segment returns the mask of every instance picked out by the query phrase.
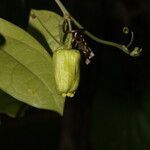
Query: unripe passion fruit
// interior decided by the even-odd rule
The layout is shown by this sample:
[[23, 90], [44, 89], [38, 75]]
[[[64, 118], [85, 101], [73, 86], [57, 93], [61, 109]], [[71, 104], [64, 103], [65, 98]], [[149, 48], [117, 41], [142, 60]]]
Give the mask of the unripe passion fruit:
[[53, 56], [54, 68], [55, 79], [57, 87], [58, 90], [60, 94], [64, 97], [68, 96], [69, 97], [73, 97], [78, 86], [80, 77], [80, 57], [81, 59], [80, 52], [78, 50], [74, 49], [60, 49], [55, 52], [54, 52]]

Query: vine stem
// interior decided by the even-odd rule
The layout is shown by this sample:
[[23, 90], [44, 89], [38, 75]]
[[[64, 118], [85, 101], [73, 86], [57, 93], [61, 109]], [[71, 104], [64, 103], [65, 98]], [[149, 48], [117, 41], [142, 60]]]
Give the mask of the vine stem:
[[142, 50], [137, 47], [138, 48], [136, 52], [137, 52], [137, 55], [133, 56], [134, 55], [131, 55], [131, 53], [128, 48], [128, 46], [127, 46], [113, 42], [101, 39], [97, 37], [88, 31], [84, 29], [84, 27], [71, 15], [65, 7], [60, 0], [55, 0], [55, 1], [61, 10], [64, 16], [65, 17], [66, 17], [70, 18], [79, 29], [83, 29], [84, 35], [85, 33], [88, 37], [97, 42], [103, 44], [115, 47], [121, 50], [127, 54], [131, 56], [136, 57], [134, 56], [139, 56], [141, 51]]
[[70, 16], [70, 14], [66, 8], [65, 7], [60, 0], [55, 0], [55, 1], [61, 10], [64, 16], [66, 16], [64, 15]]

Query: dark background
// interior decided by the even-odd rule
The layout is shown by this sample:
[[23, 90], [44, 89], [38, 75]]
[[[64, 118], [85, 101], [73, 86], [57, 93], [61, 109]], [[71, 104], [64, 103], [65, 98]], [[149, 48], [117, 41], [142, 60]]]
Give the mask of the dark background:
[[[127, 26], [134, 31], [135, 35], [133, 46], [139, 46], [143, 48], [142, 56], [135, 58], [133, 58], [125, 54], [121, 51], [115, 48], [97, 43], [86, 37], [88, 43], [96, 55], [89, 66], [83, 65], [81, 67], [81, 80], [79, 89], [76, 96], [73, 100], [67, 100], [66, 103], [63, 118], [54, 112], [40, 110], [30, 107], [25, 113], [24, 117], [14, 119], [2, 114], [0, 120], [0, 145], [1, 149], [14, 149], [59, 150], [144, 150], [150, 150], [150, 133], [149, 116], [150, 104], [149, 100], [150, 96], [150, 73], [149, 69], [150, 59], [150, 46], [149, 41], [150, 27], [150, 1], [148, 0], [90, 0], [64, 0], [63, 2], [76, 19], [86, 27], [89, 31], [102, 38], [120, 43], [127, 43], [130, 38], [122, 33], [122, 27]], [[54, 1], [50, 0], [12, 0], [0, 0], [0, 17], [1, 17], [10, 21], [25, 29], [27, 28], [29, 12], [31, 8], [42, 9], [48, 9], [60, 12]]]

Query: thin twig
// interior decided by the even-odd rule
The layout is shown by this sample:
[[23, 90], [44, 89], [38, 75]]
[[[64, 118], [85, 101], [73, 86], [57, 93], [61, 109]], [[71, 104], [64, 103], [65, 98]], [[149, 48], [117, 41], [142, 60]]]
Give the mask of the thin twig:
[[[128, 48], [129, 45], [130, 47], [131, 43], [132, 41], [133, 43], [133, 41], [132, 37], [131, 40], [129, 44], [128, 45], [128, 46], [127, 46], [113, 42], [101, 39], [97, 37], [88, 31], [86, 30], [85, 29], [75, 18], [71, 16], [71, 15], [65, 7], [60, 0], [55, 0], [55, 1], [61, 10], [65, 18], [65, 16], [70, 16], [71, 19], [74, 23], [79, 29], [84, 29], [83, 32], [89, 37], [93, 40], [99, 43], [112, 46], [117, 48], [121, 50], [127, 54], [131, 56], [133, 56], [129, 54], [131, 53]], [[132, 35], [133, 37], [133, 34]]]

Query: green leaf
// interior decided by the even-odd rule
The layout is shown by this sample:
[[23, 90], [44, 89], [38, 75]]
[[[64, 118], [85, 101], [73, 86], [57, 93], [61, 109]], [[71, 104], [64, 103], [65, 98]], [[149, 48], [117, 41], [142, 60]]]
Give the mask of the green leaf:
[[0, 113], [4, 113], [12, 117], [16, 117], [16, 116], [23, 106], [23, 103], [18, 101], [9, 95], [4, 92], [0, 90]]
[[29, 28], [29, 32], [33, 34], [40, 42], [45, 43], [45, 44], [42, 45], [46, 45], [46, 43], [44, 42], [44, 38], [48, 45], [44, 47], [50, 47], [49, 48], [52, 52], [54, 51], [61, 46], [63, 39], [64, 34], [62, 29], [63, 27], [64, 18], [53, 12], [45, 10], [32, 10], [30, 16], [29, 24], [30, 24]]
[[53, 68], [52, 60], [50, 56], [40, 44], [31, 36], [26, 32], [18, 27], [0, 18], [0, 32], [4, 39], [3, 38], [0, 48], [0, 88], [7, 93], [19, 100], [35, 107], [39, 108], [52, 110], [56, 111], [61, 114], [63, 113], [64, 102], [64, 98], [61, 97], [57, 92], [55, 83], [54, 79]]

